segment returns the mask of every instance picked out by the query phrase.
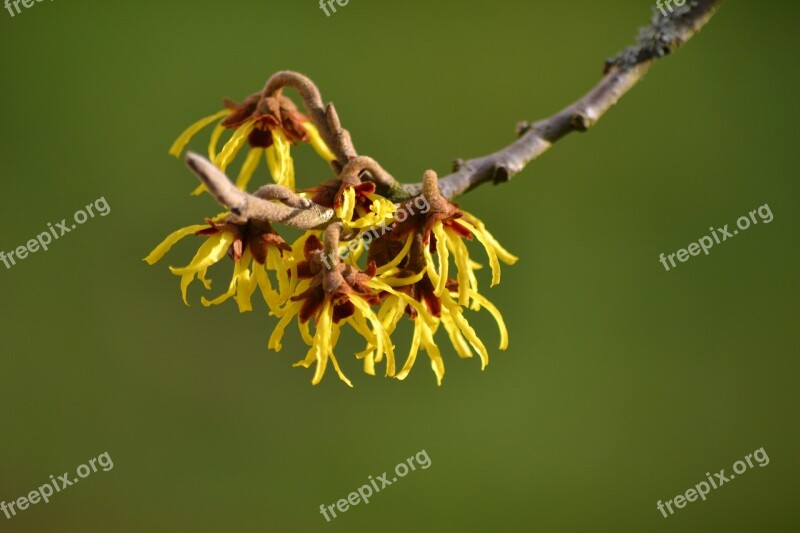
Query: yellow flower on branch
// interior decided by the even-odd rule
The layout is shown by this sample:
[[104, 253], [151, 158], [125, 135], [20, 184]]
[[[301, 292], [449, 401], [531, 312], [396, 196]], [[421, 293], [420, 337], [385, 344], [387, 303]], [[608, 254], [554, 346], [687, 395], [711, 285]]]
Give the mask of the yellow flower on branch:
[[[320, 157], [329, 163], [337, 159], [323, 140], [318, 130], [308, 118], [297, 110], [288, 98], [262, 98], [261, 93], [249, 96], [241, 105], [226, 99], [226, 108], [191, 125], [178, 137], [171, 147], [169, 153], [178, 158], [192, 138], [205, 128], [216, 122], [208, 147], [209, 160], [224, 173], [246, 145], [250, 147], [235, 182], [238, 188], [245, 191], [262, 158], [266, 160], [269, 171], [275, 183], [295, 190], [295, 170], [290, 148], [292, 144], [302, 142], [309, 143]], [[226, 130], [232, 130], [230, 137], [219, 151], [219, 143]], [[191, 194], [198, 195], [206, 190], [201, 184]]]
[[[231, 212], [173, 232], [144, 259], [150, 264], [160, 261], [178, 241], [192, 235], [205, 239], [187, 265], [169, 268], [179, 278], [183, 301], [188, 304], [188, 287], [197, 280], [210, 291], [209, 269], [229, 258], [233, 264], [228, 285], [215, 295], [199, 299], [206, 308], [233, 300], [241, 312], [253, 310], [252, 297], [259, 290], [276, 324], [267, 344], [271, 350], [280, 351], [288, 328], [294, 323], [308, 351], [294, 366], [314, 368], [311, 384], [318, 385], [331, 365], [342, 382], [353, 387], [335, 353], [343, 328], [349, 327], [366, 341], [365, 349], [354, 354], [366, 374], [375, 376], [378, 365], [384, 364], [384, 374], [402, 381], [410, 374], [421, 351], [426, 353], [438, 385], [443, 383], [446, 355], [437, 342], [437, 335], [447, 337], [460, 358], [479, 357], [483, 370], [489, 362], [489, 350], [466, 318], [466, 311], [488, 311], [497, 323], [500, 351], [508, 348], [508, 332], [500, 311], [479, 290], [477, 271], [482, 267], [470, 256], [470, 241], [480, 244], [488, 259], [492, 287], [501, 281], [500, 262], [513, 265], [518, 259], [503, 248], [478, 218], [460, 209], [441, 194], [435, 173], [427, 171], [421, 186], [402, 186], [373, 159], [357, 154], [331, 103], [326, 106], [310, 80], [293, 72], [281, 72], [272, 77], [262, 92], [252, 95], [239, 104], [226, 100], [224, 109], [191, 125], [175, 142], [169, 152], [179, 157], [194, 136], [213, 124], [208, 147], [209, 160], [190, 153], [186, 161], [201, 180], [213, 193], [213, 197]], [[291, 145], [307, 142], [338, 176], [297, 194]], [[396, 360], [393, 340], [404, 317], [412, 322], [407, 356], [401, 366]], [[299, 92], [309, 113], [332, 144], [338, 158], [318, 130], [280, 91], [286, 85]], [[276, 185], [267, 185], [248, 195], [247, 188], [263, 159]], [[274, 221], [306, 231], [290, 246], [273, 230]], [[224, 173], [245, 150], [236, 180], [232, 182]]]
[[[492, 271], [492, 286], [500, 282], [500, 261], [513, 265], [518, 259], [504, 249], [488, 231], [479, 219], [462, 211], [437, 195], [438, 190], [433, 192], [428, 200], [432, 207], [430, 211], [409, 216], [394, 224], [391, 231], [373, 244], [367, 259], [377, 265], [378, 276], [372, 283], [373, 288], [386, 295], [380, 313], [384, 325], [391, 333], [396, 326], [403, 309], [415, 325], [408, 358], [396, 378], [404, 379], [412, 368], [420, 349], [427, 351], [438, 384], [441, 384], [445, 369], [439, 348], [433, 338], [441, 325], [459, 356], [465, 358], [478, 354], [483, 369], [488, 364], [489, 352], [462, 312], [467, 308], [476, 311], [486, 307], [497, 323], [500, 333], [499, 349], [504, 350], [508, 347], [508, 333], [502, 316], [497, 308], [479, 292], [476, 273], [477, 265], [471, 258], [465, 240], [477, 239], [486, 251]], [[396, 212], [413, 211], [407, 202], [398, 208]], [[456, 266], [455, 273], [451, 269], [451, 257]]]
[[[234, 261], [234, 267], [228, 290], [212, 300], [202, 297], [200, 302], [206, 307], [220, 304], [231, 298], [235, 300], [240, 312], [252, 311], [251, 298], [256, 289], [260, 289], [262, 295], [269, 308], [276, 310], [289, 297], [290, 287], [288, 270], [293, 271], [296, 267], [282, 255], [291, 248], [268, 225], [238, 224], [228, 221], [224, 215], [215, 219], [207, 219], [206, 225], [194, 225], [173, 232], [146, 257], [145, 261], [151, 265], [159, 261], [179, 241], [190, 234], [207, 238], [186, 267], [170, 267], [171, 272], [181, 278], [180, 287], [184, 303], [188, 305], [187, 289], [195, 279], [199, 280], [207, 290], [211, 290], [211, 280], [206, 278], [208, 269], [228, 256]], [[267, 271], [274, 270], [278, 281], [278, 289], [274, 290]]]
[[[386, 376], [393, 376], [395, 372], [393, 346], [389, 337], [371, 307], [380, 303], [380, 299], [368, 284], [375, 273], [374, 268], [363, 272], [344, 264], [337, 265], [336, 276], [341, 283], [335, 287], [327, 287], [327, 279], [333, 273], [322, 264], [323, 245], [313, 232], [301, 238], [303, 259], [297, 263], [296, 275], [299, 281], [295, 286], [292, 296], [282, 309], [274, 312], [280, 319], [269, 340], [269, 348], [279, 352], [282, 347], [281, 342], [287, 327], [295, 317], [304, 340], [310, 347], [307, 357], [294, 365], [308, 368], [316, 362], [316, 371], [311, 384], [317, 384], [321, 381], [329, 359], [343, 382], [353, 386], [342, 371], [334, 355], [333, 350], [339, 337], [339, 328], [341, 323], [347, 324], [366, 339], [372, 348], [359, 355], [364, 361], [365, 372], [374, 375], [374, 365], [386, 359]], [[313, 337], [308, 333], [308, 324], [312, 318], [315, 329]], [[297, 252], [297, 243], [293, 248]]]

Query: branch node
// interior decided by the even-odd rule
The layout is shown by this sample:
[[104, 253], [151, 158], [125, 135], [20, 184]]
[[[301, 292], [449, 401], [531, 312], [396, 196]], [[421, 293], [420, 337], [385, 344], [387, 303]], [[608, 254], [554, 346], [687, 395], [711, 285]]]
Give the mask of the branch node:
[[585, 109], [576, 109], [570, 118], [570, 122], [575, 131], [581, 132], [585, 132], [595, 123], [592, 119], [588, 114]]
[[521, 137], [531, 129], [533, 125], [527, 121], [521, 121], [517, 123], [515, 130], [518, 137]]
[[498, 185], [505, 182], [509, 181], [511, 176], [508, 169], [505, 165], [499, 165], [495, 167], [493, 172], [492, 179], [494, 185]]

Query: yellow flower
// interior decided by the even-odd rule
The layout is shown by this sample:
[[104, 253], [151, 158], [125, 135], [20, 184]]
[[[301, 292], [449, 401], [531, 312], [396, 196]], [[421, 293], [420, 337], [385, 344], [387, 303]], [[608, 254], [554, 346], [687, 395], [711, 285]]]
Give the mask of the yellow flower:
[[[462, 313], [466, 307], [477, 312], [482, 308], [487, 309], [496, 321], [500, 332], [499, 349], [504, 350], [508, 347], [508, 333], [502, 316], [497, 308], [479, 292], [475, 271], [481, 267], [470, 258], [464, 239], [477, 238], [487, 253], [492, 272], [492, 286], [500, 282], [500, 261], [513, 265], [518, 259], [505, 250], [487, 230], [480, 220], [450, 205], [442, 212], [419, 213], [394, 224], [390, 233], [380, 238], [366, 260], [376, 262], [378, 275], [371, 283], [372, 287], [386, 295], [379, 315], [385, 328], [391, 335], [404, 311], [415, 324], [408, 358], [396, 378], [404, 379], [413, 367], [419, 350], [426, 350], [439, 385], [444, 375], [444, 364], [434, 336], [442, 325], [459, 357], [470, 358], [475, 352], [480, 357], [483, 369], [488, 363], [490, 353]], [[451, 279], [451, 256], [456, 267], [455, 279]], [[398, 208], [398, 212], [410, 209], [407, 203]]]
[[[151, 265], [159, 261], [178, 241], [191, 234], [207, 238], [188, 265], [184, 267], [169, 267], [172, 273], [181, 277], [180, 286], [184, 303], [188, 305], [187, 292], [189, 285], [196, 279], [202, 283], [207, 291], [211, 289], [211, 280], [206, 278], [207, 270], [228, 255], [234, 260], [234, 269], [227, 291], [212, 300], [202, 297], [200, 302], [206, 307], [220, 304], [233, 297], [241, 313], [252, 310], [251, 298], [257, 287], [270, 309], [276, 310], [289, 297], [290, 289], [288, 267], [292, 272], [295, 267], [290, 261], [288, 266], [282, 252], [291, 249], [269, 226], [257, 226], [251, 223], [237, 224], [226, 220], [226, 216], [222, 215], [208, 220], [206, 225], [193, 225], [173, 232], [146, 257], [145, 261]], [[273, 289], [267, 270], [275, 270], [279, 286], [277, 291]]]
[[[297, 266], [296, 273], [298, 281], [288, 302], [279, 310], [272, 313], [280, 318], [269, 340], [269, 348], [279, 352], [282, 348], [281, 341], [289, 324], [295, 317], [302, 337], [310, 347], [306, 357], [294, 365], [307, 368], [316, 363], [312, 384], [316, 385], [322, 380], [329, 359], [340, 379], [352, 387], [352, 384], [342, 371], [333, 352], [339, 337], [340, 324], [347, 324], [366, 339], [370, 347], [356, 356], [364, 360], [365, 373], [375, 375], [375, 364], [386, 360], [386, 376], [393, 376], [395, 372], [393, 346], [389, 337], [371, 307], [380, 303], [380, 299], [370, 286], [369, 281], [375, 274], [374, 268], [363, 272], [349, 265], [340, 264], [335, 267], [342, 283], [332, 289], [326, 289], [326, 276], [331, 276], [331, 271], [324, 266], [321, 260], [323, 246], [316, 234], [310, 232], [297, 241], [293, 247]], [[315, 332], [313, 336], [309, 333], [309, 323], [313, 317]]]
[[[191, 125], [176, 139], [169, 151], [172, 156], [179, 157], [191, 139], [204, 128], [216, 122], [208, 147], [209, 160], [224, 173], [247, 143], [250, 148], [236, 178], [236, 186], [245, 191], [262, 158], [266, 160], [270, 174], [276, 183], [295, 190], [295, 170], [290, 148], [293, 143], [308, 142], [322, 159], [330, 162], [337, 159], [321, 138], [319, 131], [307, 117], [298, 111], [288, 99], [262, 99], [260, 93], [249, 97], [240, 105], [226, 99], [226, 108]], [[234, 131], [219, 152], [218, 147], [223, 134], [229, 129]], [[198, 196], [206, 189], [201, 184], [191, 193]]]
[[351, 186], [344, 187], [341, 194], [341, 203], [334, 202], [334, 211], [338, 219], [342, 220], [345, 230], [372, 228], [389, 223], [396, 208], [394, 203], [376, 194], [362, 190], [366, 185], [368, 191], [374, 191], [374, 184], [370, 183], [355, 187]]

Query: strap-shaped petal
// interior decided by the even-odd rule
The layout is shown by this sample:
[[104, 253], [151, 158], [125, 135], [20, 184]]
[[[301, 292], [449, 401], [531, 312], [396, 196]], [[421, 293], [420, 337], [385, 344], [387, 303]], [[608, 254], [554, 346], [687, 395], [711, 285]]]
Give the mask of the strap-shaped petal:
[[462, 219], [457, 222], [468, 229], [472, 234], [476, 236], [479, 241], [483, 246], [489, 258], [491, 271], [492, 271], [492, 279], [491, 286], [494, 286], [500, 283], [501, 271], [497, 254], [495, 248], [488, 239], [485, 232], [473, 226], [469, 223]]
[[154, 249], [150, 253], [144, 260], [149, 264], [153, 265], [157, 262], [179, 241], [185, 237], [196, 233], [199, 231], [210, 228], [209, 224], [204, 224], [200, 225], [193, 225], [176, 230], [167, 237]]
[[169, 151], [169, 154], [179, 158], [181, 153], [190, 140], [195, 135], [201, 130], [212, 123], [225, 117], [230, 113], [230, 110], [224, 109], [210, 116], [204, 117], [188, 127], [176, 140], [171, 147]]
[[322, 139], [318, 130], [312, 122], [308, 121], [302, 123], [303, 127], [308, 131], [310, 141], [309, 141], [313, 148], [319, 156], [328, 162], [331, 162], [337, 159], [336, 157]]

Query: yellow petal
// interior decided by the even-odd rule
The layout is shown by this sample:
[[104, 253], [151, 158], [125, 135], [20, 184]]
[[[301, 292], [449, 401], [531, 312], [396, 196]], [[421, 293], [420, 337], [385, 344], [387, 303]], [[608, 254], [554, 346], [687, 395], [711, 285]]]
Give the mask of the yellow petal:
[[370, 193], [366, 195], [373, 202], [369, 209], [376, 214], [379, 219], [386, 219], [394, 216], [398, 208], [395, 203], [375, 193]]
[[441, 319], [447, 333], [453, 346], [460, 357], [465, 358], [471, 358], [473, 354], [468, 344], [464, 338], [462, 333], [453, 319], [447, 307], [442, 306], [441, 313]]
[[[295, 173], [293, 160], [290, 153], [291, 144], [288, 140], [283, 132], [280, 128], [271, 129], [274, 149], [273, 154], [274, 160], [274, 166], [270, 164], [270, 168], [274, 181], [278, 184], [287, 187], [294, 191], [295, 189]], [[269, 159], [269, 150], [267, 150], [267, 156]]]
[[254, 262], [253, 269], [257, 285], [261, 292], [263, 299], [273, 314], [277, 314], [281, 303], [278, 293], [273, 289], [264, 265]]
[[381, 277], [381, 281], [392, 287], [401, 287], [415, 284], [419, 281], [425, 276], [426, 272], [425, 270], [421, 270], [417, 275], [402, 278], [398, 277], [390, 276], [385, 276]]
[[357, 359], [363, 359], [364, 372], [369, 375], [374, 376], [376, 375], [375, 368], [375, 351], [374, 347], [368, 346], [365, 350], [356, 354]]
[[314, 340], [314, 344], [310, 351], [314, 353], [317, 364], [315, 370], [315, 374], [312, 380], [313, 386], [320, 382], [324, 374], [327, 364], [329, 354], [331, 351], [330, 345], [332, 320], [332, 308], [330, 301], [326, 300], [321, 311], [318, 315], [318, 320]]
[[214, 161], [218, 154], [217, 149], [219, 141], [222, 135], [227, 128], [220, 123], [215, 128], [212, 133], [208, 147], [209, 161]]
[[251, 260], [251, 255], [249, 249], [246, 249], [239, 261], [235, 263], [234, 270], [229, 286], [228, 291], [215, 299], [209, 301], [204, 297], [200, 299], [203, 306], [208, 307], [212, 305], [218, 305], [234, 296], [240, 312], [252, 311], [251, 297], [256, 287], [256, 276], [250, 272], [249, 267]]
[[382, 266], [378, 268], [376, 272], [379, 275], [395, 267], [407, 256], [410, 249], [412, 245], [413, 237], [414, 239], [413, 233], [410, 233], [403, 247], [396, 257], [389, 262]]
[[249, 152], [240, 170], [236, 183], [237, 188], [245, 192], [249, 183], [259, 164], [263, 150], [262, 148], [252, 148]]
[[373, 278], [367, 282], [367, 285], [378, 291], [385, 291], [398, 298], [406, 305], [410, 305], [417, 311], [418, 315], [422, 316], [429, 325], [434, 325], [436, 322], [436, 318], [431, 315], [426, 305], [421, 303], [404, 293], [395, 290], [385, 283], [380, 280]]
[[358, 210], [354, 212], [357, 216], [354, 221], [352, 215], [348, 218], [342, 219], [347, 221], [349, 227], [361, 229], [375, 227], [376, 234], [379, 226], [382, 230], [381, 234], [386, 233], [388, 227], [384, 229], [383, 226], [387, 226], [398, 207], [391, 201], [376, 194], [372, 193], [366, 195], [372, 202], [368, 211], [359, 205], [356, 205], [355, 198], [353, 198], [353, 204]]
[[395, 372], [395, 360], [391, 340], [385, 330], [384, 330], [380, 321], [367, 303], [358, 296], [353, 294], [348, 298], [355, 307], [372, 325], [372, 330], [377, 339], [376, 354], [376, 361], [380, 361], [384, 353], [386, 356], [386, 377], [394, 376]]
[[225, 256], [234, 239], [233, 233], [225, 231], [211, 236], [201, 246], [189, 265], [180, 268], [170, 267], [171, 272], [176, 275], [193, 274], [218, 262]]
[[207, 126], [215, 121], [223, 118], [229, 115], [231, 111], [227, 109], [225, 109], [215, 114], [199, 120], [187, 128], [176, 140], [170, 148], [169, 153], [178, 158], [185, 147], [194, 135]]
[[402, 317], [404, 313], [405, 304], [399, 297], [390, 296], [385, 299], [378, 315], [380, 321], [384, 330], [390, 335], [394, 332], [399, 321]]
[[488, 310], [497, 323], [500, 333], [500, 342], [499, 349], [503, 350], [507, 349], [508, 343], [508, 332], [503, 317], [499, 311], [488, 299], [477, 293], [472, 293], [472, 297]]
[[447, 237], [441, 222], [436, 222], [433, 227], [433, 232], [437, 240], [437, 254], [439, 257], [439, 279], [434, 291], [435, 296], [440, 296], [445, 290], [448, 279], [449, 259], [449, 252], [447, 246]]
[[237, 287], [236, 283], [238, 278], [238, 264], [233, 275], [227, 291], [216, 298], [212, 300], [209, 300], [203, 296], [201, 299], [201, 304], [205, 307], [209, 307], [213, 305], [218, 305], [222, 303], [232, 297], [236, 291]]
[[335, 209], [335, 213], [338, 218], [343, 221], [344, 224], [349, 225], [352, 220], [356, 201], [355, 196], [355, 191], [353, 187], [346, 187], [343, 193], [341, 205]]
[[396, 376], [397, 379], [402, 380], [406, 378], [413, 366], [415, 362], [421, 340], [422, 334], [421, 327], [422, 329], [421, 321], [415, 320], [414, 323], [414, 331], [411, 345], [408, 356], [404, 365], [400, 372]]
[[181, 290], [184, 303], [188, 306], [187, 294], [187, 290], [196, 275], [199, 274], [204, 277], [206, 269], [223, 258], [233, 240], [233, 235], [229, 232], [224, 232], [209, 237], [205, 243], [201, 246], [188, 266], [180, 268], [170, 267], [171, 273], [181, 276]]
[[484, 248], [489, 258], [491, 271], [492, 271], [492, 279], [491, 286], [494, 286], [500, 283], [501, 274], [499, 261], [494, 247], [488, 240], [485, 233], [481, 230], [473, 226], [469, 223], [462, 219], [458, 223], [462, 225], [474, 235], [475, 235]]
[[377, 339], [370, 331], [368, 326], [364, 317], [358, 314], [355, 314], [344, 321], [348, 324], [359, 334], [367, 340], [367, 348], [361, 352], [356, 353], [356, 358], [360, 360], [364, 359], [364, 372], [369, 375], [375, 375], [375, 347], [377, 343]]
[[313, 337], [310, 333], [309, 326], [309, 321], [303, 322], [298, 321], [298, 328], [301, 333], [301, 336], [304, 342], [309, 346], [313, 346]]
[[310, 121], [302, 122], [303, 127], [308, 131], [311, 145], [319, 156], [328, 162], [331, 162], [337, 159], [336, 157], [322, 139], [318, 130], [314, 124]]
[[351, 389], [353, 386], [349, 379], [345, 375], [342, 371], [334, 354], [333, 349], [338, 341], [339, 333], [339, 328], [334, 323], [331, 327], [331, 340], [329, 346], [328, 355], [340, 380], [347, 384]]
[[[218, 155], [217, 148], [219, 140], [224, 132], [227, 128], [220, 123], [215, 126], [215, 127], [210, 138], [208, 150], [209, 156], [209, 161], [215, 161]], [[202, 182], [191, 193], [192, 196], [198, 196], [207, 190], [205, 186]]]
[[210, 226], [206, 224], [200, 225], [193, 225], [177, 230], [164, 239], [144, 260], [150, 265], [153, 265], [157, 262], [180, 240], [189, 235], [195, 234], [199, 231], [210, 228]]
[[241, 149], [254, 128], [255, 122], [249, 119], [235, 131], [216, 158], [213, 163], [217, 167], [224, 173], [228, 166], [233, 160]]
[[337, 360], [334, 355], [332, 351], [329, 353], [329, 357], [339, 378], [350, 387], [353, 388], [351, 381], [347, 378], [340, 368]]
[[431, 362], [431, 366], [437, 378], [437, 385], [441, 386], [445, 371], [443, 360], [438, 347], [433, 340], [430, 328], [423, 324], [421, 328], [422, 334], [421, 343], [429, 357]]
[[423, 252], [425, 260], [426, 265], [426, 271], [434, 287], [437, 287], [439, 283], [440, 277], [436, 271], [435, 264], [430, 251], [430, 247], [426, 244], [423, 248]]
[[378, 340], [375, 334], [370, 329], [364, 316], [360, 314], [354, 314], [346, 320], [354, 329], [360, 335], [367, 341], [367, 343], [373, 347], [377, 346]]
[[207, 269], [202, 269], [202, 270], [198, 272], [197, 277], [198, 281], [200, 281], [204, 286], [205, 290], [210, 290], [212, 284], [211, 280], [206, 279]]
[[292, 245], [292, 255], [295, 261], [305, 261], [304, 252], [305, 244], [308, 238], [312, 236], [315, 236], [321, 239], [321, 231], [317, 231], [309, 230], [298, 238]]
[[465, 245], [460, 236], [451, 231], [445, 231], [447, 238], [447, 246], [453, 253], [458, 270], [457, 278], [458, 284], [459, 305], [466, 306], [469, 304], [470, 289], [477, 289], [477, 287], [471, 287], [471, 281], [475, 278], [469, 264], [469, 255]]
[[281, 341], [283, 337], [285, 330], [289, 323], [297, 314], [302, 304], [301, 302], [293, 302], [287, 306], [286, 311], [281, 318], [271, 334], [268, 345], [269, 348], [277, 352], [281, 352], [282, 346]]
[[281, 175], [281, 169], [278, 162], [275, 145], [273, 144], [265, 149], [265, 154], [268, 167], [270, 174], [274, 182], [278, 183]]
[[484, 223], [479, 219], [473, 215], [468, 213], [465, 213], [473, 225], [484, 233], [488, 242], [490, 242], [494, 248], [500, 260], [509, 265], [513, 265], [517, 262], [519, 258], [508, 252], [486, 229]]
[[286, 252], [281, 256], [282, 263], [288, 263], [290, 271], [289, 276], [289, 285], [286, 291], [286, 298], [300, 293], [299, 286], [303, 280], [299, 280], [297, 272], [297, 263], [304, 260], [304, 249], [307, 239], [312, 235], [317, 235], [322, 232], [307, 231], [292, 244], [292, 249], [290, 253]]
[[[267, 249], [267, 265], [270, 269], [274, 270], [278, 281], [278, 292], [280, 301], [286, 301], [291, 295], [290, 290], [291, 286], [286, 266], [283, 261], [283, 258], [280, 250], [272, 246]], [[290, 266], [294, 277], [296, 278], [296, 265], [292, 262]]]
[[463, 316], [463, 311], [451, 297], [448, 293], [443, 293], [442, 300], [443, 307], [447, 307], [450, 315], [461, 332], [473, 348], [479, 355], [481, 359], [483, 370], [488, 364], [489, 356], [486, 348], [469, 323]]

